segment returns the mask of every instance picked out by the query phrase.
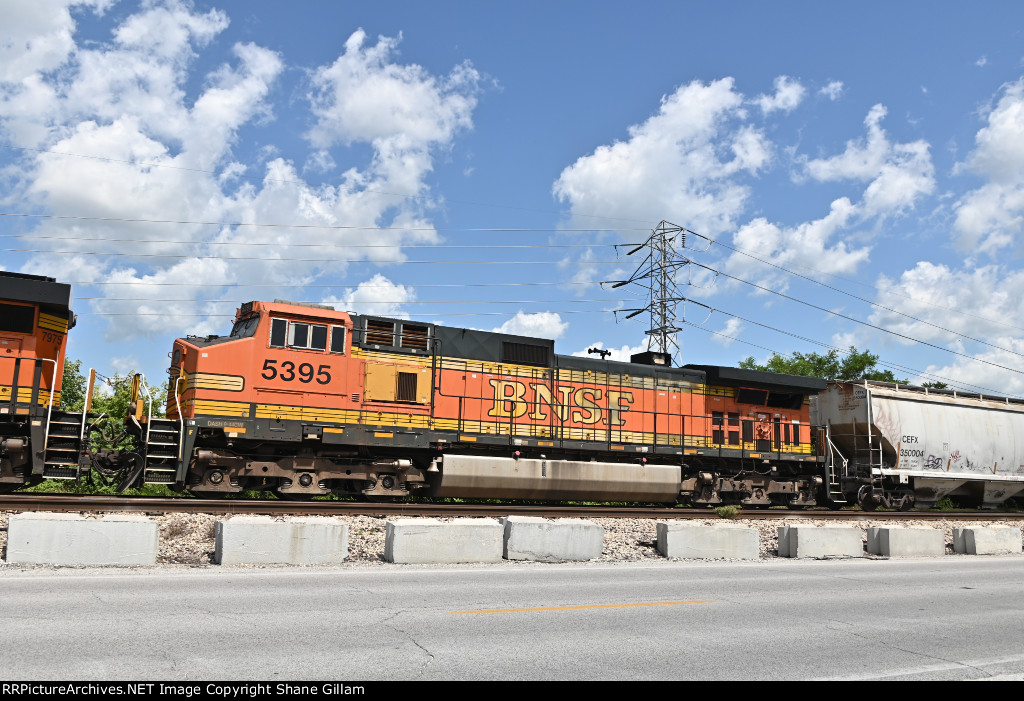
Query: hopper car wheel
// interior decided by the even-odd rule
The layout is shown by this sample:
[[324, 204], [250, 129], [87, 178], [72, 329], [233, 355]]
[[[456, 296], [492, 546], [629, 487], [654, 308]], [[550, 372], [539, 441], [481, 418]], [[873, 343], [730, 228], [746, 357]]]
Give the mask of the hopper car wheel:
[[898, 508], [899, 512], [906, 512], [911, 510], [914, 508], [916, 501], [915, 496], [912, 494], [903, 499], [900, 504]]
[[879, 505], [877, 501], [874, 497], [872, 489], [867, 484], [860, 487], [857, 496], [857, 502], [861, 509], [864, 511], [870, 512], [876, 510]]

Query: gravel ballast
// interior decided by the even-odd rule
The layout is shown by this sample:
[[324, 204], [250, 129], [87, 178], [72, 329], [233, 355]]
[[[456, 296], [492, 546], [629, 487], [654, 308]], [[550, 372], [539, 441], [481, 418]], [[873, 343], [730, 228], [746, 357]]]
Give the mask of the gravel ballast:
[[[175, 513], [152, 517], [160, 526], [160, 543], [157, 566], [219, 566], [213, 564], [215, 522], [226, 518], [221, 515], [194, 513]], [[663, 560], [656, 548], [656, 519], [590, 518], [589, 521], [605, 528], [603, 552], [597, 562], [631, 562]], [[338, 516], [338, 520], [349, 526], [349, 549], [346, 564], [340, 566], [363, 565], [397, 566], [384, 561], [385, 525], [389, 519], [384, 517], [354, 516]], [[713, 526], [736, 525], [756, 528], [760, 535], [760, 556], [762, 560], [777, 557], [777, 530], [779, 526], [838, 526], [838, 523], [789, 516], [775, 519], [726, 519], [715, 518], [688, 520], [689, 525]], [[959, 514], [954, 518], [935, 520], [913, 520], [894, 522], [890, 520], [861, 520], [843, 527], [860, 528], [866, 533], [868, 527], [918, 527], [944, 530], [947, 555], [953, 555], [952, 532], [954, 528], [1004, 525], [1024, 529], [1024, 516], [1010, 515], [997, 521], [974, 521]], [[6, 549], [8, 519], [12, 513], [0, 513], [0, 549]], [[89, 514], [86, 516], [99, 518], [102, 514]], [[4, 560], [0, 568], [8, 566]]]

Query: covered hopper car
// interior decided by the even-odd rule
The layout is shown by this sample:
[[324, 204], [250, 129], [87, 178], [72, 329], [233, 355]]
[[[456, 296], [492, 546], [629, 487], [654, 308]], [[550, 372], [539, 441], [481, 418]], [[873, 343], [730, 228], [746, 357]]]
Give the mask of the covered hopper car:
[[823, 445], [826, 473], [836, 489], [869, 510], [882, 506], [894, 507], [929, 506], [947, 495], [991, 509], [1024, 492], [1024, 401], [950, 391], [862, 381], [830, 383], [826, 390], [813, 398], [812, 419], [827, 434]]

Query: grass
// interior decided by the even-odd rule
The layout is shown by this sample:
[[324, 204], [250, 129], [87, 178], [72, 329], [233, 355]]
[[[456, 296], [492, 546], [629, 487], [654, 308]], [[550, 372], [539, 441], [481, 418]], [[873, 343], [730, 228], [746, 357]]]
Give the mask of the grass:
[[191, 496], [186, 493], [175, 492], [165, 485], [157, 484], [148, 484], [136, 489], [129, 489], [119, 493], [116, 489], [116, 483], [106, 483], [102, 476], [94, 471], [89, 475], [81, 480], [59, 479], [45, 479], [36, 484], [19, 489], [16, 493], [39, 493], [93, 495], [121, 495], [155, 497], [160, 498], [172, 497]]
[[726, 505], [724, 506], [716, 507], [714, 511], [718, 517], [725, 519], [731, 519], [738, 515], [741, 510], [740, 505]]

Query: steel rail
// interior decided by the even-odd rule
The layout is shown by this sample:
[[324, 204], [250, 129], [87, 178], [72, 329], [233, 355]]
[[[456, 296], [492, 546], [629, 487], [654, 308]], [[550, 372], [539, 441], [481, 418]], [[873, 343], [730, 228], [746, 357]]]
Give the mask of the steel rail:
[[[29, 493], [0, 495], [0, 511], [26, 512], [34, 511], [87, 512], [140, 512], [152, 514], [177, 513], [292, 515], [399, 517], [424, 516], [431, 517], [496, 517], [514, 515], [528, 515], [544, 517], [615, 518], [684, 520], [718, 518], [713, 509], [664, 506], [612, 506], [544, 504], [378, 503], [351, 501], [301, 501], [138, 497], [133, 496], [62, 495]], [[968, 520], [973, 521], [1024, 520], [1024, 513], [983, 511], [865, 511], [813, 509], [798, 510], [768, 509], [740, 510], [733, 520], [768, 520], [772, 519], [838, 521]]]

